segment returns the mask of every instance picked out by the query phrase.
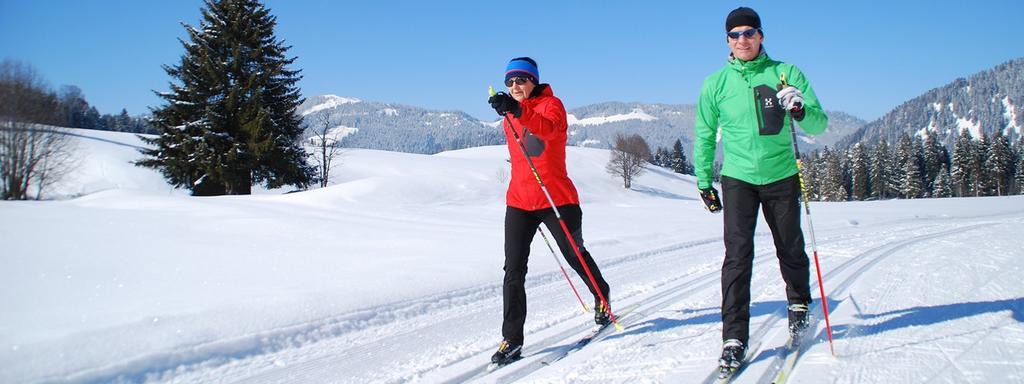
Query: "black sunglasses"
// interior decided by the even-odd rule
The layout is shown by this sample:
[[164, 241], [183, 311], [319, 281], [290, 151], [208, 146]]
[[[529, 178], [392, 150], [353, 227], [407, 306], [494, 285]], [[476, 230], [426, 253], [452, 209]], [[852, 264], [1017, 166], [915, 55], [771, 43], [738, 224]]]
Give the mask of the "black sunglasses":
[[737, 40], [742, 36], [743, 36], [749, 39], [754, 37], [756, 33], [760, 32], [760, 28], [753, 28], [742, 31], [727, 32], [727, 36], [732, 39]]
[[507, 79], [505, 82], [506, 87], [512, 87], [513, 84], [520, 85], [522, 85], [526, 83], [530, 79], [523, 77], [514, 77]]

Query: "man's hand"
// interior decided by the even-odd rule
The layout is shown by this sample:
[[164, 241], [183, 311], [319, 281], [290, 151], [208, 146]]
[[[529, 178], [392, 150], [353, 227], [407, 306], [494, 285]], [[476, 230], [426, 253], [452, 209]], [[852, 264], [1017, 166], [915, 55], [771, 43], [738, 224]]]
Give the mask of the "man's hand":
[[800, 90], [792, 86], [787, 86], [778, 92], [776, 96], [779, 100], [782, 106], [787, 110], [794, 112], [803, 108], [803, 97]]
[[721, 201], [719, 198], [718, 191], [712, 187], [709, 188], [700, 189], [700, 196], [707, 210], [712, 213], [716, 213], [722, 210], [722, 206]]

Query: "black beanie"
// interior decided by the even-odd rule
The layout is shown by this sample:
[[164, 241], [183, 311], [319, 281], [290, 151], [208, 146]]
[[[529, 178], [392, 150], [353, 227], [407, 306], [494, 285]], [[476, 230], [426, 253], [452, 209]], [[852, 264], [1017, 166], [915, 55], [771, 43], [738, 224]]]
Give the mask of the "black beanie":
[[759, 29], [761, 28], [761, 22], [758, 14], [753, 9], [746, 7], [740, 7], [730, 12], [726, 19], [725, 27], [727, 32], [738, 26], [744, 26], [744, 25]]

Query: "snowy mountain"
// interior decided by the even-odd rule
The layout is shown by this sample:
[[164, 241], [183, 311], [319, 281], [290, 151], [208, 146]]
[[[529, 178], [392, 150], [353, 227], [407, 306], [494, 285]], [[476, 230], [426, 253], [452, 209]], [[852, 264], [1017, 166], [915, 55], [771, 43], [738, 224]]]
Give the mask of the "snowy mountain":
[[[611, 300], [625, 328], [570, 353], [571, 346], [591, 329], [592, 314], [583, 313], [543, 241], [534, 239], [527, 283], [529, 311], [523, 360], [489, 374], [483, 368], [500, 340], [504, 193], [509, 178], [506, 147], [490, 146], [427, 155], [365, 150], [348, 150], [329, 187], [305, 192], [195, 198], [166, 186], [155, 171], [130, 166], [140, 144], [132, 134], [75, 130], [84, 162], [67, 188], [85, 195], [64, 201], [0, 201], [0, 228], [4, 246], [0, 258], [0, 383], [71, 382], [422, 383], [491, 382], [571, 383], [702, 382], [713, 373], [720, 347], [721, 216], [703, 211], [692, 178], [652, 167], [627, 190], [604, 172], [608, 150], [568, 147], [568, 171], [581, 193], [586, 243], [611, 285]], [[824, 287], [827, 292], [836, 354], [830, 354], [817, 287], [812, 312], [818, 317], [810, 343], [795, 365], [788, 382], [906, 383], [1017, 382], [1024, 380], [1024, 287], [1020, 282], [1024, 253], [1019, 244], [1024, 217], [1024, 197], [924, 199], [812, 204]], [[752, 281], [751, 363], [736, 383], [770, 382], [776, 374], [786, 333], [785, 295], [767, 225], [759, 223]]]
[[343, 141], [344, 146], [350, 148], [378, 149], [411, 153], [432, 154], [448, 150], [498, 144], [504, 141], [503, 135], [492, 126], [471, 117], [467, 113], [456, 111], [433, 111], [410, 106], [361, 100], [330, 95], [309, 97], [297, 110], [309, 130], [322, 128], [322, 118], [326, 118], [329, 129], [344, 129], [348, 132]]
[[891, 144], [898, 142], [901, 133], [908, 133], [914, 136], [923, 137], [927, 134], [937, 135], [938, 141], [951, 148], [961, 130], [968, 130], [974, 138], [979, 138], [981, 133], [991, 136], [995, 132], [1001, 130], [1013, 142], [1022, 134], [1021, 130], [1024, 125], [1024, 58], [1019, 58], [978, 73], [966, 78], [959, 78], [944, 86], [933, 89], [900, 105], [879, 119], [864, 126], [839, 143], [843, 148], [857, 142], [873, 145], [883, 138]]
[[[630, 134], [637, 133], [646, 140], [653, 150], [657, 147], [671, 148], [676, 139], [680, 139], [689, 157], [692, 150], [693, 130], [696, 110], [694, 105], [675, 105], [610, 102], [576, 108], [568, 111], [571, 137], [569, 141], [572, 145], [602, 148], [609, 148], [613, 144], [616, 133]], [[810, 137], [798, 129], [798, 136], [802, 151], [811, 151], [834, 145], [838, 141], [862, 126], [864, 121], [842, 112], [828, 111], [830, 120], [826, 133]]]
[[[320, 127], [322, 115], [328, 118], [328, 129], [344, 129], [344, 147], [375, 149], [413, 153], [432, 154], [447, 150], [460, 149], [502, 143], [504, 139], [500, 131], [500, 120], [481, 122], [462, 112], [431, 111], [415, 107], [376, 102], [370, 102], [330, 95], [309, 97], [297, 110], [308, 127]], [[678, 105], [608, 102], [567, 110], [570, 132], [569, 145], [609, 149], [617, 133], [640, 134], [654, 150], [658, 146], [670, 148], [677, 139], [682, 140], [687, 153], [692, 150], [692, 136], [695, 108], [691, 105]], [[829, 146], [864, 124], [862, 120], [841, 112], [829, 112], [831, 120], [827, 133], [819, 136], [806, 136], [800, 133], [802, 149], [813, 150]]]

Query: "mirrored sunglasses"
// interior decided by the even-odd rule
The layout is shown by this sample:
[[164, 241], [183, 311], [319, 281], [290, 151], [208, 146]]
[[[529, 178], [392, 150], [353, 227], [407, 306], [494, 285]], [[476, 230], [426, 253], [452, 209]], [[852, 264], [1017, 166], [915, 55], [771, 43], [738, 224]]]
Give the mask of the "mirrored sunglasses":
[[738, 40], [741, 35], [749, 39], [754, 37], [761, 30], [758, 28], [753, 28], [742, 31], [727, 32], [728, 37], [734, 40]]

